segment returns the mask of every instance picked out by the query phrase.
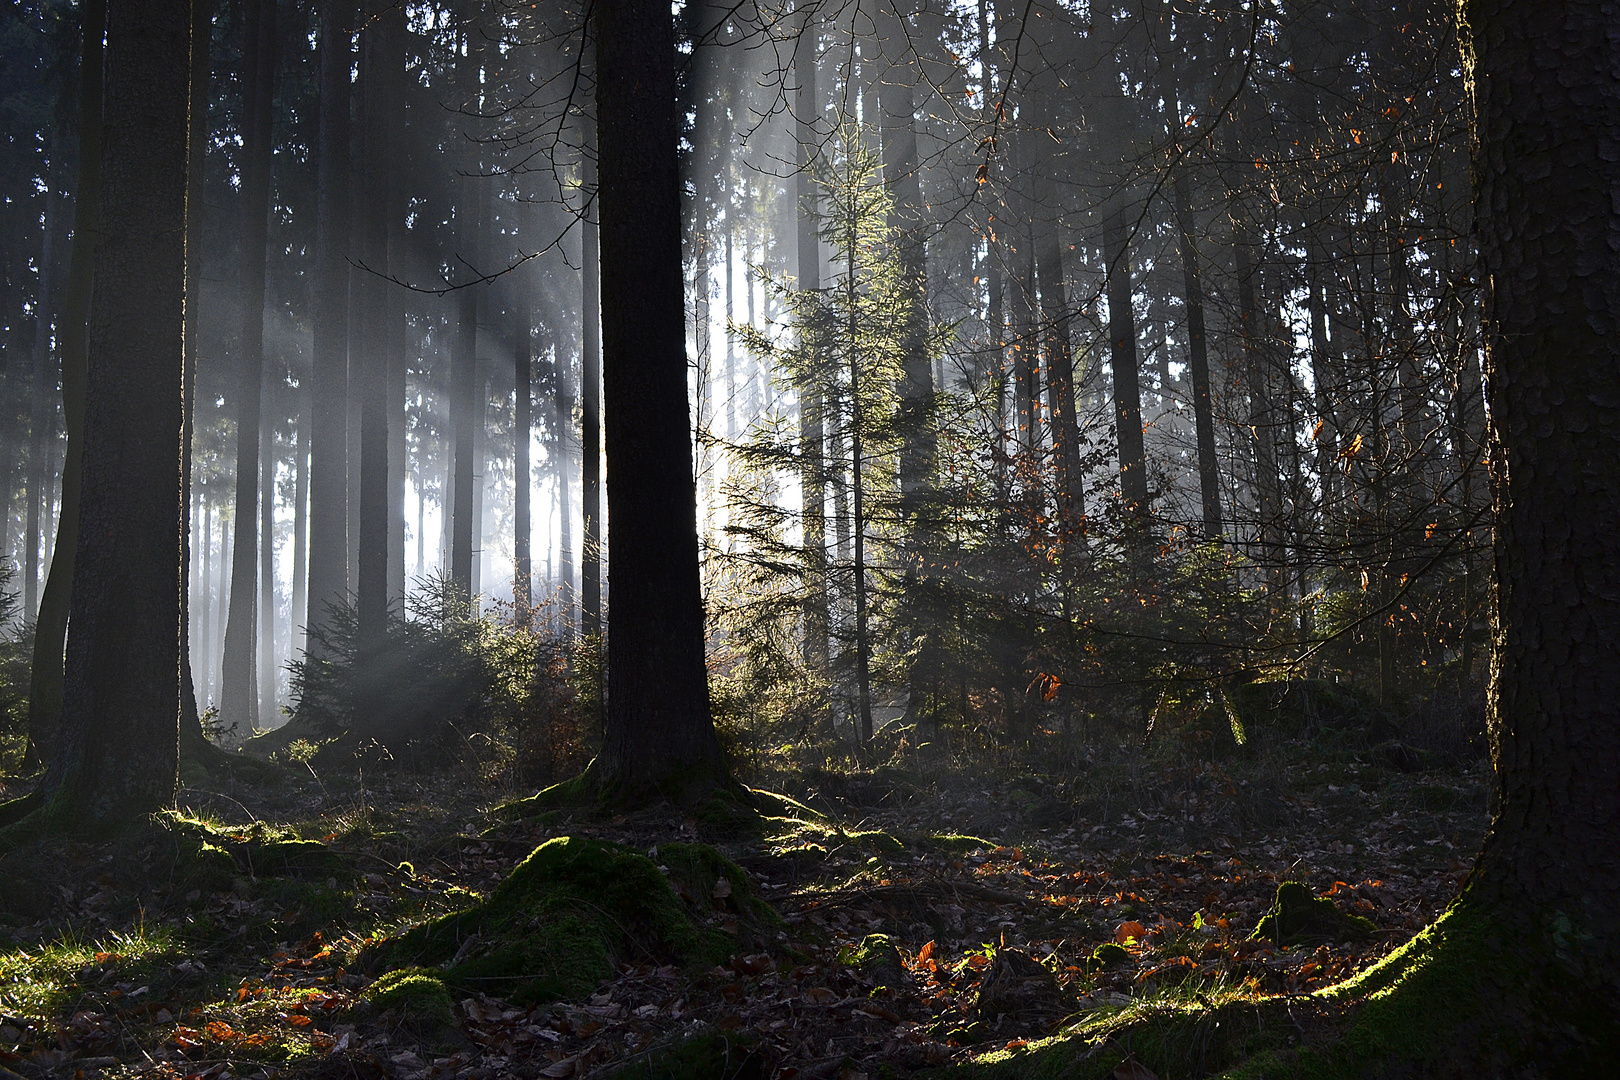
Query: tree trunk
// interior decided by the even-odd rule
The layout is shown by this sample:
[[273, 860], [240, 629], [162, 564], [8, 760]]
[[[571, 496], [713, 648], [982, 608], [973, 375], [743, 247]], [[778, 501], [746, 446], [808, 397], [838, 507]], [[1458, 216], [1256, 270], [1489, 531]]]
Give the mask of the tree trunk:
[[[195, 393], [199, 339], [204, 194], [212, 23], [216, 0], [192, 0], [188, 146], [198, 148], [188, 155], [186, 202], [187, 208], [184, 342], [183, 367], [182, 498], [192, 489]], [[208, 744], [202, 728], [192, 658], [189, 611], [190, 589], [182, 586], [181, 628], [188, 635], [182, 639], [180, 654], [182, 662], [180, 735], [181, 754], [195, 761], [214, 749]], [[191, 554], [189, 546], [181, 555], [189, 576]], [[189, 544], [190, 528], [183, 530]]]
[[1491, 724], [1498, 808], [1468, 890], [1510, 926], [1558, 929], [1558, 912], [1568, 920], [1581, 949], [1561, 960], [1583, 971], [1612, 1004], [1620, 947], [1620, 751], [1620, 528], [1620, 361], [1614, 341], [1620, 316], [1620, 254], [1609, 240], [1620, 228], [1613, 192], [1620, 187], [1620, 158], [1612, 150], [1620, 123], [1620, 85], [1614, 80], [1616, 17], [1607, 7], [1590, 3], [1548, 6], [1521, 0], [1468, 4], [1477, 121], [1475, 167], [1481, 258], [1488, 282], [1485, 330], [1496, 508], [1496, 590]]
[[603, 369], [608, 459], [614, 462], [609, 494], [614, 576], [607, 677], [608, 699], [600, 773], [604, 790], [625, 798], [643, 798], [655, 791], [689, 797], [724, 780], [724, 766], [708, 703], [687, 386], [674, 28], [669, 6], [652, 0], [598, 0], [593, 10], [596, 44]]
[[1214, 540], [1223, 534], [1219, 479], [1205, 322], [1204, 294], [1191, 217], [1190, 185], [1185, 175], [1178, 172], [1173, 188], [1179, 252], [1183, 268], [1184, 303], [1186, 308], [1188, 373], [1191, 385], [1205, 539]]
[[361, 653], [375, 655], [385, 644], [389, 602], [388, 581], [389, 545], [388, 446], [389, 408], [388, 291], [391, 170], [395, 169], [393, 132], [395, 80], [390, 77], [397, 57], [397, 36], [402, 30], [393, 8], [376, 20], [362, 39], [361, 70], [363, 106], [361, 171], [363, 188], [359, 243], [362, 261], [368, 270], [359, 293], [366, 332], [360, 350], [360, 436], [359, 531], [355, 570], [357, 647]]
[[55, 311], [55, 277], [64, 235], [65, 195], [59, 188], [63, 173], [59, 161], [62, 153], [61, 136], [53, 136], [50, 143], [44, 223], [33, 320], [31, 413], [28, 493], [26, 507], [23, 578], [25, 620], [35, 617], [44, 560], [42, 515], [47, 515], [53, 478], [50, 466], [55, 430], [56, 377], [50, 365], [53, 318]]
[[355, 14], [354, 0], [324, 0], [320, 10], [320, 82], [315, 287], [312, 294], [313, 347], [311, 381], [309, 515], [308, 601], [305, 625], [313, 631], [326, 626], [329, 607], [346, 601], [348, 592], [348, 467], [347, 400], [348, 390], [351, 173], [350, 130], [352, 48], [349, 33]]
[[[106, 23], [106, 0], [86, 0], [81, 6], [80, 139], [73, 240], [60, 323], [63, 409], [67, 440], [62, 478], [61, 509], [54, 555], [38, 609], [30, 675], [28, 733], [32, 753], [44, 757], [53, 754], [63, 695], [63, 660], [77, 549], [84, 438], [84, 403], [92, 277], [102, 189], [103, 147], [103, 40]], [[2, 478], [9, 496], [11, 478], [8, 471]], [[9, 512], [0, 519], [0, 528], [9, 523]]]
[[520, 621], [527, 622], [533, 599], [532, 588], [530, 458], [532, 378], [531, 333], [527, 267], [514, 273], [512, 304], [514, 367], [514, 509], [514, 564], [513, 587], [514, 605]]
[[[1117, 218], [1110, 228], [1107, 241], [1110, 354], [1114, 393], [1116, 431], [1121, 477], [1121, 489], [1128, 521], [1134, 520], [1134, 527], [1145, 533], [1149, 499], [1141, 409], [1140, 378], [1133, 300], [1133, 289], [1128, 230], [1124, 221]], [[1138, 536], [1138, 542], [1145, 542], [1145, 536]]]
[[1059, 537], [1066, 554], [1071, 554], [1084, 544], [1085, 497], [1079, 453], [1079, 433], [1073, 388], [1073, 361], [1070, 342], [1070, 315], [1064, 278], [1058, 222], [1052, 222], [1038, 240], [1037, 268], [1041, 297], [1041, 318], [1046, 330], [1046, 360], [1048, 405], [1051, 416], [1054, 458], [1058, 483]]
[[177, 786], [185, 495], [181, 481], [189, 54], [191, 4], [182, 0], [115, 0], [109, 7], [106, 40], [105, 153], [89, 339], [81, 516], [68, 644], [60, 748], [42, 786], [47, 814], [73, 816], [95, 828], [117, 825], [169, 803]]
[[274, 84], [274, 0], [247, 0], [243, 82], [247, 99], [244, 108], [241, 195], [243, 265], [241, 271], [242, 320], [238, 366], [234, 539], [231, 586], [222, 676], [221, 722], [246, 734], [258, 725], [258, 692], [255, 661], [256, 651], [259, 456], [265, 279], [269, 202], [269, 177], [272, 146], [271, 113]]
[[582, 162], [583, 186], [596, 205], [581, 224], [582, 305], [581, 406], [582, 533], [581, 562], [581, 627], [584, 637], [598, 637], [602, 631], [601, 576], [601, 537], [602, 365], [601, 272], [598, 223], [600, 206], [597, 180], [596, 121], [588, 109], [582, 115], [584, 153]]
[[284, 414], [281, 399], [286, 380], [281, 377], [282, 364], [278, 363], [265, 369], [261, 393], [268, 406], [269, 417], [261, 416], [259, 435], [259, 531], [257, 678], [259, 724], [268, 727], [276, 724], [277, 710], [276, 616], [276, 576], [274, 512], [276, 501], [276, 469], [277, 463], [275, 428], [278, 417]]
[[[818, 685], [826, 678], [829, 655], [829, 620], [826, 537], [826, 494], [824, 454], [824, 407], [821, 379], [814, 373], [798, 380], [800, 473], [803, 503], [801, 524], [806, 562], [806, 596], [804, 609], [803, 662]], [[794, 71], [797, 81], [794, 112], [797, 165], [795, 193], [797, 201], [797, 282], [799, 289], [813, 293], [821, 289], [820, 221], [814, 171], [820, 140], [817, 76], [819, 33], [812, 8], [806, 11], [794, 57]]]

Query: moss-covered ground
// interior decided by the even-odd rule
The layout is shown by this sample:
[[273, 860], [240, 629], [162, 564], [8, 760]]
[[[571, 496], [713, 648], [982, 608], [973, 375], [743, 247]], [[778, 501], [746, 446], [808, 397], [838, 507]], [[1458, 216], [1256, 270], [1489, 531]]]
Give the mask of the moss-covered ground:
[[[1425, 963], [1433, 941], [1412, 936], [1451, 900], [1484, 826], [1482, 772], [1476, 764], [1427, 765], [1375, 752], [1384, 738], [1310, 729], [1303, 704], [1239, 700], [1251, 738], [1243, 750], [1178, 743], [1091, 759], [1045, 754], [988, 765], [889, 739], [879, 766], [846, 761], [751, 777], [757, 788], [682, 807], [604, 810], [565, 787], [533, 800], [477, 771], [329, 773], [300, 764], [249, 777], [196, 777], [174, 810], [92, 844], [51, 838], [0, 857], [0, 1067], [31, 1076], [356, 1077], [443, 1080], [614, 1075], [630, 1078], [949, 1075], [1105, 1077], [1132, 1060], [1159, 1077], [1328, 1075], [1328, 1043], [1374, 1056], [1438, 1022], [1411, 1002], [1470, 977], [1472, 967]], [[1016, 949], [1045, 966], [1067, 1015], [979, 1014], [978, 992], [1000, 949]], [[1356, 703], [1323, 696], [1309, 707], [1357, 717]], [[1327, 989], [1360, 972], [1356, 995]]]

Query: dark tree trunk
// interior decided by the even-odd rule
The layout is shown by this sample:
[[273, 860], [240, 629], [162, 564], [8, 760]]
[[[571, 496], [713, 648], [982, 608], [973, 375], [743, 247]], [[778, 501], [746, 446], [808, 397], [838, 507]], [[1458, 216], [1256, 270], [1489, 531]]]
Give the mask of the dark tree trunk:
[[247, 94], [244, 108], [241, 195], [243, 265], [241, 271], [242, 326], [239, 347], [236, 418], [235, 528], [231, 586], [222, 676], [221, 722], [246, 734], [259, 724], [256, 651], [259, 461], [264, 308], [270, 165], [272, 146], [271, 118], [275, 68], [274, 57], [275, 0], [247, 0], [243, 82]]
[[1182, 262], [1188, 345], [1187, 354], [1193, 406], [1205, 538], [1213, 540], [1222, 535], [1222, 517], [1204, 308], [1204, 294], [1191, 217], [1190, 185], [1185, 175], [1178, 173], [1174, 183], [1175, 212], [1180, 256]]
[[603, 789], [625, 798], [643, 798], [655, 791], [687, 796], [722, 781], [725, 769], [708, 704], [687, 385], [674, 27], [669, 7], [654, 0], [598, 0], [593, 10], [596, 48], [603, 364], [607, 451], [614, 468], [608, 494], [613, 564], [607, 712], [600, 766]]
[[360, 352], [360, 466], [358, 539], [355, 580], [358, 647], [362, 653], [379, 651], [385, 642], [389, 601], [388, 582], [389, 532], [388, 463], [389, 357], [388, 297], [390, 202], [387, 194], [393, 183], [393, 133], [395, 80], [390, 77], [399, 57], [397, 35], [403, 31], [396, 8], [389, 8], [363, 36], [360, 75], [363, 89], [362, 160], [363, 191], [359, 243], [362, 261], [367, 268], [360, 294], [365, 333]]
[[585, 126], [582, 168], [585, 190], [597, 201], [581, 226], [582, 268], [581, 445], [581, 467], [582, 471], [581, 630], [587, 638], [602, 634], [601, 573], [601, 537], [602, 363], [601, 274], [598, 220], [600, 200], [597, 194], [595, 118], [587, 112], [581, 119]]
[[[67, 440], [55, 551], [38, 610], [30, 676], [28, 732], [31, 750], [42, 757], [52, 755], [62, 707], [64, 652], [78, 538], [84, 435], [84, 402], [92, 276], [102, 188], [103, 122], [103, 39], [106, 22], [106, 0], [87, 0], [81, 5], [80, 138], [73, 241], [60, 323], [63, 409]], [[10, 473], [2, 476], [9, 496]], [[0, 517], [0, 525], [9, 522], [9, 513]]]
[[[476, 426], [481, 422], [482, 409], [477, 407], [477, 326], [482, 286], [465, 282], [457, 294], [457, 323], [452, 348], [450, 403], [454, 443], [451, 521], [451, 580], [468, 600], [478, 588], [473, 573]], [[479, 218], [481, 178], [463, 174], [457, 177], [455, 199], [457, 243], [464, 258], [477, 266], [482, 228]], [[459, 33], [467, 40], [468, 55], [460, 61], [457, 76], [467, 108], [477, 108], [478, 85], [470, 20], [464, 6]]]
[[[195, 395], [200, 317], [201, 259], [210, 63], [210, 54], [215, 0], [192, 0], [188, 146], [198, 148], [188, 156], [186, 199], [187, 208], [185, 306], [183, 370], [184, 392], [181, 455], [183, 500], [192, 489], [192, 471]], [[214, 749], [207, 743], [201, 724], [192, 660], [189, 586], [182, 588], [181, 626], [186, 635], [180, 648], [182, 661], [180, 739], [181, 754], [193, 761], [206, 757]], [[182, 531], [188, 545], [181, 555], [189, 579], [191, 552], [189, 546], [191, 528]], [[190, 501], [200, 507], [200, 498]], [[202, 574], [206, 589], [206, 571]]]
[[[803, 661], [815, 679], [825, 679], [829, 657], [829, 625], [825, 507], [824, 410], [821, 379], [813, 373], [798, 381], [799, 407], [800, 474], [803, 497], [803, 534], [807, 583], [804, 614]], [[819, 33], [812, 14], [805, 15], [793, 61], [797, 85], [794, 110], [797, 169], [795, 194], [797, 201], [797, 285], [802, 290], [813, 292], [821, 290], [820, 220], [814, 172], [820, 137], [817, 73]]]
[[527, 621], [533, 598], [532, 586], [530, 460], [532, 385], [531, 331], [527, 268], [515, 272], [512, 299], [514, 365], [514, 574], [513, 585], [514, 603], [520, 620]]
[[1046, 364], [1048, 405], [1051, 416], [1053, 447], [1058, 484], [1059, 536], [1066, 552], [1072, 552], [1071, 544], [1083, 544], [1085, 509], [1083, 479], [1079, 455], [1079, 433], [1073, 388], [1073, 361], [1070, 340], [1070, 314], [1064, 279], [1060, 237], [1057, 224], [1053, 222], [1042, 234], [1037, 247], [1037, 268], [1041, 297], [1042, 321], [1046, 330]]
[[30, 396], [30, 439], [28, 492], [26, 505], [23, 578], [25, 619], [35, 615], [44, 560], [42, 518], [49, 514], [50, 492], [54, 488], [51, 462], [55, 432], [56, 377], [50, 363], [53, 319], [56, 307], [55, 282], [62, 244], [65, 240], [65, 195], [60, 189], [63, 173], [60, 164], [62, 138], [53, 134], [50, 144], [44, 223], [34, 315], [34, 338], [32, 344], [32, 384]]
[[1149, 498], [1141, 408], [1139, 361], [1133, 303], [1133, 289], [1128, 230], [1124, 221], [1116, 220], [1110, 229], [1107, 243], [1110, 352], [1114, 393], [1116, 433], [1121, 477], [1121, 489], [1128, 518], [1135, 519], [1136, 527], [1145, 528]]
[[1244, 372], [1248, 394], [1255, 479], [1257, 559], [1265, 571], [1272, 595], [1279, 598], [1286, 575], [1283, 535], [1283, 504], [1278, 466], [1276, 432], [1277, 425], [1270, 374], [1270, 363], [1261, 318], [1256, 286], [1259, 275], [1247, 237], [1240, 235], [1233, 246], [1239, 303], [1239, 331], [1244, 358]]
[[316, 284], [312, 296], [313, 349], [310, 430], [310, 487], [307, 627], [325, 627], [328, 607], [345, 601], [348, 593], [348, 509], [347, 412], [350, 311], [349, 298], [351, 71], [353, 56], [349, 33], [356, 12], [354, 0], [325, 0], [320, 11], [320, 94], [316, 239]]
[[1472, 79], [1477, 113], [1475, 167], [1481, 260], [1491, 286], [1486, 295], [1487, 370], [1496, 508], [1495, 660], [1490, 703], [1497, 810], [1468, 891], [1510, 927], [1555, 927], [1561, 913], [1581, 947], [1562, 961], [1584, 974], [1572, 984], [1613, 1004], [1620, 951], [1620, 589], [1620, 256], [1612, 241], [1620, 225], [1613, 194], [1620, 184], [1620, 84], [1614, 76], [1620, 23], [1608, 5], [1547, 5], [1521, 0], [1465, 5], [1474, 50]]
[[109, 8], [106, 40], [105, 153], [90, 326], [80, 529], [66, 663], [61, 743], [42, 787], [49, 813], [76, 817], [94, 827], [116, 825], [167, 804], [177, 784], [185, 497], [181, 481], [189, 54], [191, 4], [183, 0], [116, 0]]

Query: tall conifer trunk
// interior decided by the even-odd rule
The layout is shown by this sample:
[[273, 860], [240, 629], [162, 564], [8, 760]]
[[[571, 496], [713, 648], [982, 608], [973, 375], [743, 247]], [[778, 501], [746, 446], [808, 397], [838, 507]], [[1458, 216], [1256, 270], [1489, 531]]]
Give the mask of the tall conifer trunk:
[[724, 767], [708, 704], [687, 384], [674, 27], [669, 6], [655, 0], [598, 0], [593, 9], [596, 55], [604, 394], [608, 459], [613, 463], [609, 489], [613, 596], [607, 678], [607, 715], [598, 770], [603, 789], [622, 798], [644, 798], [657, 791], [687, 798], [724, 780]]
[[60, 748], [40, 789], [49, 812], [107, 828], [163, 806], [172, 798], [177, 784], [184, 570], [185, 493], [181, 481], [189, 55], [192, 10], [188, 0], [114, 0], [107, 11], [104, 170], [89, 338], [81, 515], [69, 636]]
[[355, 0], [324, 0], [320, 9], [320, 93], [316, 241], [316, 285], [312, 292], [313, 353], [311, 378], [309, 542], [306, 627], [325, 627], [328, 608], [348, 599], [348, 444], [347, 423], [348, 361], [350, 339], [349, 266], [351, 170], [350, 131], [352, 49], [349, 32], [355, 16]]
[[241, 198], [242, 267], [240, 287], [242, 318], [239, 346], [236, 412], [235, 534], [222, 681], [221, 722], [245, 734], [257, 726], [259, 691], [256, 671], [259, 472], [264, 306], [272, 140], [271, 119], [274, 84], [275, 0], [245, 0], [247, 8], [243, 79], [246, 92], [244, 105]]
[[[92, 276], [102, 188], [103, 120], [103, 41], [106, 22], [106, 0], [86, 0], [81, 4], [80, 139], [73, 240], [61, 318], [61, 373], [64, 422], [67, 439], [55, 551], [38, 610], [30, 673], [28, 732], [30, 751], [41, 758], [51, 755], [61, 712], [63, 688], [63, 659], [77, 548], [84, 437], [84, 402]], [[10, 494], [9, 469], [4, 474], [7, 499]], [[0, 528], [9, 523], [9, 509], [0, 518]]]

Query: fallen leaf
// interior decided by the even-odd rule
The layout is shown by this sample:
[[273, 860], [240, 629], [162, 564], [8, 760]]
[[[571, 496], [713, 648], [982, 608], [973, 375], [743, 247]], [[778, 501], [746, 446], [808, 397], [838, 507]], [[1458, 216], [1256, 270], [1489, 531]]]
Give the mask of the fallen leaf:
[[1139, 940], [1145, 936], [1147, 930], [1141, 923], [1134, 921], [1125, 921], [1116, 930], [1116, 941], [1121, 944], [1126, 944], [1133, 940]]
[[712, 891], [712, 896], [717, 899], [723, 899], [732, 895], [732, 885], [729, 879], [722, 877], [716, 881]]
[[560, 1078], [572, 1076], [577, 1071], [578, 1056], [563, 1059], [541, 1070], [538, 1075], [554, 1078]]

